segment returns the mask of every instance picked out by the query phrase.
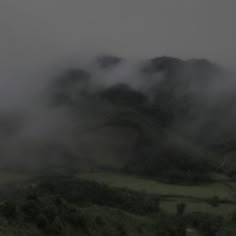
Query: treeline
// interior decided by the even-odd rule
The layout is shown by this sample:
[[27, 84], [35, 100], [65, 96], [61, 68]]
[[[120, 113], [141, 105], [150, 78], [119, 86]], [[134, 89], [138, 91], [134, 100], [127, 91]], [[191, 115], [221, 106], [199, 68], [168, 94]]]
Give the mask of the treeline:
[[[53, 177], [41, 180], [36, 184], [18, 192], [6, 200], [3, 200], [0, 209], [0, 232], [12, 232], [12, 235], [78, 235], [90, 236], [97, 235], [134, 235], [138, 235], [185, 236], [187, 228], [192, 227], [198, 230], [207, 236], [212, 236], [222, 228], [224, 224], [224, 218], [220, 216], [216, 216], [206, 213], [185, 213], [188, 206], [184, 203], [177, 204], [176, 209], [176, 214], [169, 215], [161, 209], [159, 204], [160, 200], [158, 196], [112, 188], [100, 184], [68, 177]], [[232, 222], [235, 223], [235, 213], [232, 217]]]

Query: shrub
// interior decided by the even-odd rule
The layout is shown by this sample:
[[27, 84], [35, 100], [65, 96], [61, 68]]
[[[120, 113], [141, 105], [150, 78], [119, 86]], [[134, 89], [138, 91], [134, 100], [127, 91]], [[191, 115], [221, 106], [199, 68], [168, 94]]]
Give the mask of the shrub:
[[46, 230], [49, 225], [49, 223], [47, 217], [43, 214], [41, 214], [37, 216], [36, 219], [36, 223], [39, 228], [43, 230]]
[[37, 202], [33, 200], [28, 200], [26, 203], [25, 202], [21, 208], [22, 212], [25, 214], [26, 218], [31, 219], [35, 219], [35, 218], [39, 213], [40, 209]]
[[232, 214], [232, 221], [235, 225], [236, 223], [236, 209]]
[[176, 206], [177, 210], [177, 214], [178, 216], [182, 216], [185, 212], [186, 208], [186, 204], [184, 203], [178, 203]]
[[220, 200], [218, 196], [214, 196], [208, 200], [208, 202], [211, 206], [216, 207], [218, 207], [220, 204]]
[[8, 219], [14, 219], [17, 215], [17, 211], [16, 204], [12, 202], [8, 201], [6, 202], [2, 205], [0, 210], [2, 215]]
[[64, 228], [63, 223], [60, 217], [58, 216], [57, 215], [51, 224], [49, 224], [48, 231], [53, 234], [58, 235], [62, 232], [63, 228]]

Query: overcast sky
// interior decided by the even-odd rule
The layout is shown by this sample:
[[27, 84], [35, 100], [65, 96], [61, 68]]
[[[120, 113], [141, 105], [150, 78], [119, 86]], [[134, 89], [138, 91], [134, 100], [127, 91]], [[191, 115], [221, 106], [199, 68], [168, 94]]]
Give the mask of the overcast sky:
[[183, 58], [206, 58], [231, 67], [236, 67], [236, 0], [231, 0], [0, 0], [0, 70], [6, 70], [18, 68], [25, 68], [32, 64], [43, 63], [83, 52], [93, 53], [97, 52], [114, 53], [124, 57], [145, 58], [164, 55], [175, 56]]

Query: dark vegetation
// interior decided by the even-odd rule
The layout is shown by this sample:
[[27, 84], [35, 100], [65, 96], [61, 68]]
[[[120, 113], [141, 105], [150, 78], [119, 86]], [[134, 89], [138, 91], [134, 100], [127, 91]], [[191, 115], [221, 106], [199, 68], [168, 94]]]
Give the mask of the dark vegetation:
[[[166, 214], [159, 206], [160, 199], [156, 196], [108, 187], [97, 183], [82, 180], [72, 177], [58, 177], [41, 178], [23, 190], [16, 190], [16, 194], [11, 195], [7, 200], [3, 199], [0, 208], [0, 233], [8, 232], [12, 232], [12, 235], [107, 235], [137, 235], [184, 236], [187, 227], [193, 227], [197, 229], [205, 235], [213, 236], [223, 225], [224, 219], [219, 216], [215, 216], [205, 213], [193, 213], [189, 214], [185, 213], [186, 203], [181, 203], [176, 206], [176, 215]], [[231, 219], [234, 221], [234, 214]]]
[[74, 202], [82, 206], [85, 206], [90, 204], [94, 204], [112, 207], [138, 214], [150, 214], [159, 212], [159, 200], [158, 196], [151, 196], [139, 193], [135, 193], [124, 189], [122, 191], [118, 189], [108, 187], [108, 186], [75, 178], [63, 178], [58, 181], [58, 178], [52, 178], [52, 177], [40, 183], [39, 187], [42, 191], [54, 194], [58, 194], [68, 201], [70, 202]]

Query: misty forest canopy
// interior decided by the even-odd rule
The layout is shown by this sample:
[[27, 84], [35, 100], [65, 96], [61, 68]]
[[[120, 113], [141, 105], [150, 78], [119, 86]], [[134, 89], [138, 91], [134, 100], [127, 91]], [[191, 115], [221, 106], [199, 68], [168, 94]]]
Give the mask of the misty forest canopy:
[[[31, 168], [54, 168], [63, 166], [69, 170], [88, 168], [112, 168], [123, 171], [151, 176], [156, 176], [171, 180], [186, 179], [199, 181], [207, 179], [210, 172], [224, 172], [232, 176], [235, 170], [225, 166], [224, 157], [227, 153], [232, 153], [236, 147], [236, 126], [235, 122], [236, 114], [236, 98], [234, 90], [236, 86], [235, 77], [233, 73], [215, 64], [203, 59], [181, 60], [177, 58], [165, 57], [159, 57], [137, 63], [132, 63], [122, 58], [107, 55], [97, 57], [85, 66], [74, 66], [54, 76], [44, 94], [47, 98], [43, 110], [51, 120], [51, 113], [55, 122], [49, 123], [50, 129], [57, 123], [52, 135], [28, 129], [24, 114], [1, 114], [0, 120], [3, 150], [2, 159], [5, 164], [9, 166], [9, 158], [15, 162], [15, 166]], [[10, 150], [15, 143], [19, 144], [17, 154]], [[63, 120], [59, 125], [56, 120]], [[36, 119], [34, 126], [38, 124]], [[30, 142], [24, 141], [28, 138]]]

